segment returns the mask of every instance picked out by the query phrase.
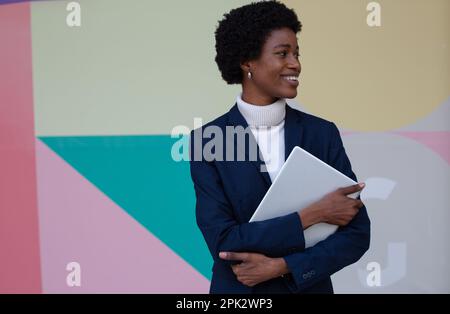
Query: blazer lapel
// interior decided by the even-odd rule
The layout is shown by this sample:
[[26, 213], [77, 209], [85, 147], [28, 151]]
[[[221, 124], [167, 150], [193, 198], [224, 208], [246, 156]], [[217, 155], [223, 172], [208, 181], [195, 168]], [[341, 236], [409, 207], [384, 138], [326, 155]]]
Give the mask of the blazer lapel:
[[[265, 169], [265, 163], [261, 157], [262, 155], [260, 151], [253, 133], [249, 130], [250, 135], [249, 139], [252, 143], [245, 141], [245, 149], [244, 147], [245, 155], [245, 160], [250, 162], [256, 169], [268, 186], [272, 185], [271, 179], [267, 171], [261, 171], [261, 169]], [[245, 119], [240, 112], [236, 104], [229, 110], [229, 121], [232, 126], [236, 127], [241, 126], [245, 129], [249, 126]], [[257, 147], [257, 153], [256, 160], [250, 160], [250, 156], [249, 152], [251, 147]], [[228, 138], [227, 140], [227, 145], [234, 145], [234, 149], [235, 155], [238, 150], [237, 143], [236, 139], [231, 139], [233, 143], [230, 143]]]
[[285, 140], [285, 158], [287, 159], [290, 154], [295, 146], [301, 146], [303, 131], [302, 125], [300, 122], [301, 119], [299, 114], [300, 112], [292, 108], [288, 105], [286, 105], [285, 128], [284, 132]]

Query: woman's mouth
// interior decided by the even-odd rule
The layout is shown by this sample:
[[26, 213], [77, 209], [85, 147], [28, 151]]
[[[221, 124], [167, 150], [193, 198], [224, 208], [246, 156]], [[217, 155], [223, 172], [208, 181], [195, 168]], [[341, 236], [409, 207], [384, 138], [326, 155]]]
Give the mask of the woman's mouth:
[[282, 79], [289, 83], [292, 87], [293, 86], [297, 87], [299, 85], [298, 76], [286, 75], [281, 75]]

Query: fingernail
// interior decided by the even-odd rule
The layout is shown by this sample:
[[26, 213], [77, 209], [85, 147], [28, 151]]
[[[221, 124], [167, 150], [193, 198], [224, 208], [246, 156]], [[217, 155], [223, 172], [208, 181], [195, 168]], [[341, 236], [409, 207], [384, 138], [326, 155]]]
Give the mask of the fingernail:
[[365, 187], [365, 183], [359, 183], [359, 185], [361, 188]]
[[227, 257], [227, 253], [225, 252], [220, 252], [219, 255], [220, 258], [226, 258]]

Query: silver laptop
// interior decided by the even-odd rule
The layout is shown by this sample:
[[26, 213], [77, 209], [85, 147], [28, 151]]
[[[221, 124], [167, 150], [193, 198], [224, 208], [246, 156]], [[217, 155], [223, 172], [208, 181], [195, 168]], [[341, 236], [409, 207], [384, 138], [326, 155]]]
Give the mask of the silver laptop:
[[[355, 181], [343, 174], [306, 151], [299, 147], [295, 147], [289, 156], [269, 189], [250, 220], [250, 222], [261, 221], [290, 214], [305, 208], [320, 199], [327, 194], [336, 190], [339, 188], [357, 184]], [[323, 240], [336, 231], [338, 226], [325, 223], [318, 223], [304, 230], [305, 242], [305, 247], [310, 247]], [[347, 196], [354, 198], [358, 197], [359, 192]]]

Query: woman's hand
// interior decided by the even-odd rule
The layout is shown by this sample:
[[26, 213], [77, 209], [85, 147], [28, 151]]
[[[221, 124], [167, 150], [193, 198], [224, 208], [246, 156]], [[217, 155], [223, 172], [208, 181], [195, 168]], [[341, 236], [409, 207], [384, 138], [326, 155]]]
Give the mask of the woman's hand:
[[242, 261], [240, 264], [230, 266], [240, 282], [247, 286], [252, 287], [260, 283], [283, 275], [289, 272], [286, 262], [283, 258], [270, 258], [262, 254], [252, 253], [220, 252], [219, 257], [225, 260]]
[[301, 211], [299, 213], [303, 226], [303, 230], [314, 224], [322, 222], [342, 226], [347, 225], [364, 205], [362, 201], [357, 199], [353, 199], [347, 196], [348, 195], [360, 191], [365, 187], [364, 183], [354, 185], [339, 189], [326, 195], [322, 199]]

